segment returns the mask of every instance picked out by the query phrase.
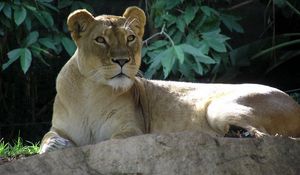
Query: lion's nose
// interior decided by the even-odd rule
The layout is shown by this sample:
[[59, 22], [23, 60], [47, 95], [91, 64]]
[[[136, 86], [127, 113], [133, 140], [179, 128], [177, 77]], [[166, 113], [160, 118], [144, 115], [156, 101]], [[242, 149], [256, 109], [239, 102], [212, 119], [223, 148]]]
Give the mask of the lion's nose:
[[128, 60], [130, 59], [126, 59], [122, 58], [123, 59], [112, 59], [112, 62], [119, 64], [121, 67], [130, 61]]

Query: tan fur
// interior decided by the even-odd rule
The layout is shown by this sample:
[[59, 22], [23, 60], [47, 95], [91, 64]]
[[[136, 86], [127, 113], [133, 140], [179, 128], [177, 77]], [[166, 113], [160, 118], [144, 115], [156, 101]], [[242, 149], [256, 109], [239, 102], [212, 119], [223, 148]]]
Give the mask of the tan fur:
[[[260, 85], [250, 84], [233, 85], [227, 84], [206, 84], [148, 80], [136, 77], [141, 61], [142, 38], [146, 19], [143, 11], [136, 7], [129, 7], [122, 16], [105, 15], [94, 17], [85, 10], [78, 10], [70, 14], [67, 23], [72, 36], [77, 46], [77, 51], [62, 69], [57, 78], [57, 93], [54, 105], [52, 128], [43, 139], [40, 153], [57, 149], [73, 146], [80, 146], [100, 142], [108, 139], [121, 138], [148, 133], [158, 133], [184, 131], [202, 131], [213, 135], [222, 136], [228, 132], [230, 125], [242, 127], [258, 137], [267, 134], [277, 134], [296, 137], [300, 136], [300, 106], [284, 93], [274, 88]], [[130, 35], [136, 36], [133, 41]], [[122, 71], [123, 75], [116, 76]]]

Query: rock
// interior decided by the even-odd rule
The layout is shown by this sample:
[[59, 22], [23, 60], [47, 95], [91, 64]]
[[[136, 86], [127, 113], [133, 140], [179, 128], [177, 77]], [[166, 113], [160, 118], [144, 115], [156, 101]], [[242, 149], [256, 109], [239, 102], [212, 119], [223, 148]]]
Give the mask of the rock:
[[80, 175], [87, 174], [137, 174], [185, 175], [200, 174], [241, 174], [246, 175], [251, 174], [255, 175], [264, 174], [280, 175], [285, 174], [293, 175], [300, 174], [300, 140], [296, 140], [282, 137], [267, 137], [259, 139], [217, 138], [201, 133], [195, 132], [184, 132], [180, 133], [163, 134], [159, 135], [153, 134], [134, 137], [122, 140], [113, 140], [107, 141], [94, 145], [67, 149], [30, 157], [24, 160], [19, 160], [9, 163], [0, 166], [0, 175], [10, 174], [19, 175], [45, 175], [50, 174], [61, 175], [76, 174]]

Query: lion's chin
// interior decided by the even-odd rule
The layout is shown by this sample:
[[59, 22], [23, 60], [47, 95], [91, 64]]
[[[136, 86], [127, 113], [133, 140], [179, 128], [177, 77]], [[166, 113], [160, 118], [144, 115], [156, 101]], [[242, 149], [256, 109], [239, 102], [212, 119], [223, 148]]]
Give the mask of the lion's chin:
[[129, 77], [125, 76], [118, 76], [120, 77], [116, 77], [112, 79], [108, 80], [108, 85], [112, 87], [115, 90], [120, 90], [125, 91], [129, 89], [133, 84], [133, 79], [132, 81]]

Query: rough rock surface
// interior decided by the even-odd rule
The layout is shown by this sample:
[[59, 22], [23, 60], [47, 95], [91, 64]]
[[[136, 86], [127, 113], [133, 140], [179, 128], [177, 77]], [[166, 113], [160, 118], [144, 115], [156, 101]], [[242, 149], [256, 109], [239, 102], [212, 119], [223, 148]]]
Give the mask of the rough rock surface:
[[19, 175], [45, 175], [49, 174], [62, 175], [76, 174], [80, 175], [87, 174], [144, 174], [165, 175], [188, 174], [228, 174], [232, 175], [237, 174], [241, 174], [246, 175], [251, 174], [255, 175], [264, 174], [286, 174], [293, 175], [300, 174], [300, 141], [287, 138], [277, 137], [267, 137], [260, 139], [215, 138], [202, 133], [192, 132], [185, 132], [181, 133], [177, 133], [158, 135], [146, 135], [134, 137], [122, 140], [112, 140], [93, 145], [83, 147], [67, 149], [30, 157], [24, 160], [19, 160], [9, 163], [0, 166], [0, 175], [10, 174]]

